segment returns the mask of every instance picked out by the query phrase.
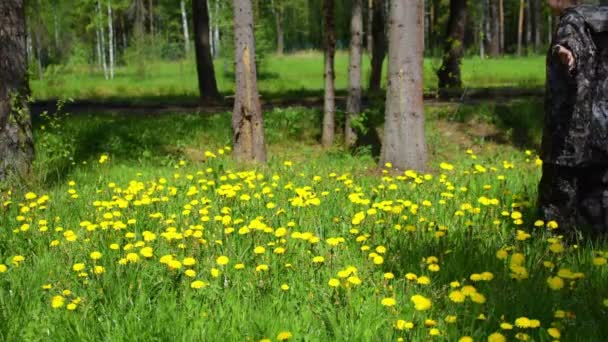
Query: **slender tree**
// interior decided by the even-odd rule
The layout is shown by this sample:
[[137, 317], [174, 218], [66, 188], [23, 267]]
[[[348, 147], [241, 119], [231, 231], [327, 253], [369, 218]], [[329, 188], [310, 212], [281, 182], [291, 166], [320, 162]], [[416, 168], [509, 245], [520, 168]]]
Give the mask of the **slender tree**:
[[266, 147], [265, 143], [262, 112], [258, 91], [255, 58], [256, 54], [255, 45], [252, 0], [233, 0], [234, 8], [234, 21], [236, 72], [236, 90], [232, 122], [233, 131], [234, 155], [237, 160], [243, 161], [266, 162]]
[[367, 52], [370, 56], [372, 55], [373, 43], [373, 35], [372, 31], [373, 25], [373, 1], [375, 0], [367, 0], [367, 30], [366, 36]]
[[24, 178], [28, 175], [34, 151], [31, 127], [31, 120], [27, 102], [29, 91], [27, 75], [27, 57], [25, 7], [24, 0], [1, 0], [0, 5], [0, 57], [0, 116], [0, 182], [14, 177]]
[[276, 35], [277, 55], [283, 55], [284, 51], [284, 31], [283, 24], [284, 12], [284, 8], [285, 4], [284, 4], [283, 0], [271, 0], [271, 6], [273, 14], [274, 14], [276, 30]]
[[217, 87], [212, 57], [211, 56], [210, 39], [209, 18], [207, 0], [192, 0], [192, 7], [194, 26], [195, 51], [196, 57], [200, 98], [202, 102], [219, 100], [221, 97]]
[[385, 28], [386, 24], [385, 13], [385, 0], [374, 0], [373, 7], [373, 11], [372, 30], [373, 36], [372, 40], [373, 44], [372, 51], [369, 87], [369, 91], [373, 93], [381, 91], [382, 66], [387, 52], [387, 40]]
[[361, 68], [363, 41], [363, 0], [352, 0], [351, 30], [350, 53], [350, 60], [348, 72], [349, 76], [349, 87], [346, 107], [345, 140], [346, 146], [353, 146], [356, 142], [357, 136], [355, 131], [352, 126], [352, 121], [358, 117], [361, 111], [362, 84], [361, 79]]
[[489, 16], [487, 17], [488, 23], [488, 29], [486, 33], [486, 37], [488, 42], [488, 54], [493, 57], [497, 57], [501, 54], [500, 45], [500, 11], [499, 0], [489, 0]]
[[180, 6], [182, 23], [182, 28], [184, 40], [184, 48], [186, 56], [189, 54], [190, 47], [190, 43], [189, 32], [187, 15], [185, 3], [185, 0], [181, 0], [180, 2]]
[[518, 27], [517, 44], [517, 55], [520, 56], [522, 55], [523, 32], [524, 28], [524, 16], [525, 4], [525, 0], [520, 0], [519, 11]]
[[464, 39], [466, 22], [467, 0], [450, 0], [450, 11], [447, 29], [444, 44], [443, 62], [441, 67], [438, 71], [438, 78], [440, 91], [451, 88], [459, 89], [462, 87], [461, 72], [461, 63], [464, 52]]
[[98, 29], [100, 39], [99, 43], [100, 47], [101, 59], [103, 68], [104, 76], [106, 80], [109, 78], [107, 60], [106, 55], [105, 38], [103, 18], [103, 14], [101, 4], [101, 0], [97, 0], [97, 20], [96, 24]]
[[423, 58], [424, 42], [423, 31], [424, 9], [424, 0], [390, 1], [389, 22], [389, 47], [388, 82], [386, 98], [384, 133], [380, 162], [380, 167], [390, 162], [394, 168], [402, 170], [409, 169], [424, 171], [426, 163], [426, 149], [424, 129], [423, 88]]
[[333, 146], [335, 131], [335, 87], [334, 82], [335, 76], [334, 67], [335, 47], [336, 41], [335, 37], [334, 16], [334, 0], [323, 0], [323, 7], [324, 63], [324, 79], [325, 83], [324, 90], [324, 111], [322, 135], [322, 146], [327, 147]]
[[108, 0], [107, 4], [108, 22], [108, 37], [109, 59], [109, 75], [110, 79], [114, 79], [114, 35], [113, 22], [112, 9], [111, 0]]

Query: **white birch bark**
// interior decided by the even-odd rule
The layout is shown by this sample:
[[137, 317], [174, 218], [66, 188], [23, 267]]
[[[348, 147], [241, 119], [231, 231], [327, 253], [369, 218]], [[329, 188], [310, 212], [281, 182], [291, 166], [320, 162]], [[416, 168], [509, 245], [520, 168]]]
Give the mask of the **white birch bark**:
[[220, 51], [220, 32], [219, 28], [220, 8], [220, 2], [219, 0], [215, 0], [215, 22], [211, 25], [213, 25], [214, 47], [214, 53], [213, 57], [215, 58], [219, 57]]
[[99, 32], [100, 40], [99, 45], [100, 43], [101, 49], [100, 47], [101, 58], [104, 74], [104, 78], [107, 80], [109, 76], [108, 75], [107, 61], [106, 57], [105, 44], [105, 39], [104, 35], [105, 35], [103, 27], [103, 21], [101, 9], [101, 0], [98, 0], [97, 3], [98, 20], [97, 24]]
[[181, 0], [180, 6], [181, 6], [182, 25], [183, 27], [184, 40], [185, 52], [187, 56], [189, 53], [189, 46], [190, 48], [189, 42], [190, 38], [189, 37], [188, 25], [187, 14], [185, 4], [185, 0]]
[[109, 43], [108, 41], [109, 55], [109, 75], [110, 79], [114, 79], [114, 41], [113, 22], [111, 0], [108, 0], [107, 6], [108, 16], [108, 37]]

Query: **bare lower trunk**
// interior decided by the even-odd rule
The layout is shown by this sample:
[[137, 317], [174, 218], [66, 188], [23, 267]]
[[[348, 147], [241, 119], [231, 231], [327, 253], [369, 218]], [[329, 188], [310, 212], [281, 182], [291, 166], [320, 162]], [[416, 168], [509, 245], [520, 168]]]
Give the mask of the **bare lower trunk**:
[[273, 0], [271, 2], [272, 10], [274, 14], [275, 19], [277, 46], [277, 55], [283, 55], [284, 51], [284, 40], [283, 17], [283, 8], [284, 4], [281, 2], [284, 0]]
[[499, 0], [489, 0], [489, 15], [488, 22], [489, 30], [487, 31], [487, 35], [489, 50], [489, 54], [493, 57], [497, 57], [501, 54], [500, 45], [500, 19]]
[[479, 28], [479, 48], [480, 58], [483, 59], [485, 58], [485, 46], [484, 41], [485, 37], [484, 32], [484, 24], [486, 20], [486, 11], [485, 4], [486, 3], [482, 4], [481, 18], [478, 24]]
[[192, 0], [192, 7], [194, 26], [194, 32], [195, 48], [200, 96], [201, 102], [215, 101], [221, 98], [217, 87], [210, 47], [210, 33], [207, 0]]
[[105, 33], [103, 27], [103, 20], [101, 8], [101, 0], [97, 0], [97, 2], [98, 24], [97, 22], [100, 37], [101, 53], [101, 58], [103, 69], [104, 74], [104, 78], [107, 80], [109, 78], [108, 71], [106, 55], [105, 46]]
[[0, 182], [9, 179], [16, 178], [20, 180], [27, 179], [33, 157], [34, 150], [31, 126], [31, 120], [27, 102], [29, 91], [27, 76], [27, 61], [26, 24], [24, 0], [1, 0], [0, 5], [0, 57], [0, 97]]
[[373, 22], [373, 1], [375, 0], [368, 0], [368, 2], [367, 6], [368, 10], [367, 15], [368, 13], [367, 22], [367, 38], [366, 36], [367, 42], [366, 40], [367, 46], [367, 52], [370, 57], [372, 55], [373, 43], [373, 36], [372, 32]]
[[346, 146], [351, 147], [356, 143], [357, 135], [352, 126], [352, 122], [357, 119], [361, 111], [361, 98], [362, 94], [361, 69], [363, 38], [363, 0], [352, 0], [351, 31], [350, 53], [349, 74], [349, 85], [346, 109], [345, 136], [345, 142]]
[[113, 20], [112, 13], [111, 0], [108, 0], [107, 6], [108, 16], [108, 37], [109, 43], [108, 41], [109, 55], [109, 71], [110, 79], [114, 79], [114, 41]]
[[532, 4], [530, 0], [528, 0], [525, 7], [525, 47], [528, 48], [532, 45], [533, 30], [532, 29], [532, 10], [531, 6]]
[[384, 59], [386, 58], [387, 46], [385, 27], [386, 18], [385, 17], [385, 0], [374, 0], [373, 15], [373, 25], [372, 29], [373, 35], [373, 41], [370, 76], [369, 91], [373, 93], [381, 91], [382, 68]]
[[181, 0], [180, 6], [181, 10], [182, 25], [183, 29], [184, 42], [185, 54], [187, 55], [189, 54], [190, 42], [188, 25], [187, 14], [185, 4], [185, 0]]
[[538, 52], [540, 48], [542, 38], [541, 33], [543, 25], [542, 24], [543, 20], [541, 4], [540, 4], [539, 0], [534, 0], [533, 3], [534, 4], [533, 9], [533, 15], [534, 17], [532, 21], [533, 26], [534, 30], [534, 40], [533, 44], [535, 52]]
[[499, 12], [498, 14], [499, 16], [498, 33], [499, 45], [499, 49], [501, 53], [505, 53], [505, 28], [504, 21], [505, 17], [504, 4], [504, 0], [499, 0], [498, 8]]
[[255, 59], [256, 54], [254, 33], [253, 12], [251, 0], [233, 0], [234, 10], [236, 75], [236, 91], [232, 121], [234, 146], [234, 157], [241, 161], [266, 162], [266, 147], [265, 143], [262, 113], [257, 84], [257, 79]]
[[442, 65], [438, 72], [438, 76], [440, 93], [446, 89], [454, 88], [458, 89], [462, 88], [461, 71], [461, 63], [464, 52], [464, 48], [463, 44], [465, 32], [467, 4], [467, 0], [450, 0], [450, 12], [446, 36], [444, 42], [444, 52]]
[[517, 55], [520, 56], [522, 55], [522, 42], [523, 38], [524, 18], [524, 14], [525, 0], [520, 0], [519, 13], [518, 27], [517, 44]]
[[394, 168], [401, 170], [411, 169], [423, 171], [426, 165], [426, 148], [424, 130], [423, 88], [423, 51], [424, 47], [423, 28], [424, 13], [423, 0], [404, 0], [400, 1], [391, 1], [390, 8], [389, 39], [389, 81], [387, 89], [384, 134], [380, 163], [381, 167], [390, 162]]
[[335, 46], [334, 15], [334, 0], [323, 0], [323, 21], [325, 48], [324, 55], [324, 79], [325, 83], [324, 90], [324, 111], [322, 135], [322, 145], [327, 148], [333, 145], [335, 132], [335, 92], [334, 81], [335, 77], [334, 68]]
[[215, 17], [216, 19], [214, 23], [213, 33], [215, 45], [214, 46], [214, 58], [216, 58], [220, 56], [220, 49], [221, 45], [220, 34], [219, 22], [220, 14], [220, 0], [216, 0], [215, 3]]

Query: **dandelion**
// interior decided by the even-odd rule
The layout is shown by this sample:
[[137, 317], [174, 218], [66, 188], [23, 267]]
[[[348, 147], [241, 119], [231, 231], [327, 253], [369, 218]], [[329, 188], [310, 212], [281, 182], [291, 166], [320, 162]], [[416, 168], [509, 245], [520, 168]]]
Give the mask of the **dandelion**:
[[321, 256], [318, 256], [314, 257], [312, 261], [313, 261], [313, 263], [319, 264], [324, 262], [325, 260], [325, 258]]
[[552, 337], [556, 339], [560, 339], [561, 337], [561, 333], [559, 329], [555, 328], [548, 328], [547, 331], [548, 334]]
[[277, 336], [277, 340], [280, 341], [285, 341], [290, 339], [294, 336], [293, 335], [291, 332], [287, 331], [281, 331]]
[[396, 300], [395, 299], [391, 297], [386, 297], [388, 298], [384, 298], [381, 300], [381, 304], [384, 306], [390, 307], [395, 306], [396, 302]]
[[472, 342], [474, 341], [472, 337], [468, 336], [464, 336], [462, 337], [457, 341], [460, 342]]
[[140, 250], [140, 254], [146, 258], [150, 258], [153, 257], [153, 249], [150, 247], [144, 247]]
[[7, 265], [3, 264], [0, 264], [0, 273], [5, 273], [8, 269]]
[[56, 309], [61, 307], [64, 306], [65, 300], [65, 299], [63, 296], [59, 295], [52, 297], [51, 305], [53, 309], [54, 308]]
[[229, 262], [229, 258], [226, 256], [220, 256], [216, 259], [216, 263], [221, 266], [227, 265]]
[[101, 258], [103, 254], [98, 251], [93, 251], [95, 252], [90, 253], [90, 258], [93, 260], [97, 260]]
[[77, 304], [73, 303], [71, 303], [66, 306], [67, 310], [72, 311], [73, 311], [77, 308]]
[[196, 289], [200, 289], [207, 286], [208, 284], [203, 281], [199, 280], [195, 280], [197, 281], [193, 281], [190, 285], [191, 288]]
[[291, 287], [287, 284], [282, 284], [281, 286], [281, 290], [286, 291], [288, 291], [290, 288]]
[[526, 317], [520, 317], [515, 320], [515, 326], [516, 326], [520, 328], [529, 328], [531, 324], [530, 321], [530, 319]]
[[603, 257], [594, 257], [592, 261], [593, 265], [598, 266], [602, 266], [607, 264], [607, 259]]
[[420, 311], [424, 311], [430, 309], [432, 305], [431, 300], [421, 295], [413, 295], [410, 300], [414, 303], [415, 307], [416, 310]]
[[464, 294], [460, 291], [457, 290], [455, 291], [450, 292], [449, 297], [449, 299], [453, 302], [457, 303], [461, 303], [464, 302], [466, 298]]
[[339, 280], [335, 278], [331, 278], [328, 282], [328, 285], [331, 287], [336, 287], [340, 286], [340, 282]]
[[409, 330], [413, 328], [414, 327], [414, 323], [412, 322], [399, 319], [395, 323], [395, 329], [403, 331], [404, 330]]
[[495, 332], [488, 336], [488, 342], [506, 342], [506, 337], [500, 333], [499, 332]]
[[564, 285], [564, 280], [558, 276], [554, 276], [556, 277], [550, 277], [547, 279], [547, 283], [549, 287], [553, 290], [559, 290], [563, 288], [565, 284]]

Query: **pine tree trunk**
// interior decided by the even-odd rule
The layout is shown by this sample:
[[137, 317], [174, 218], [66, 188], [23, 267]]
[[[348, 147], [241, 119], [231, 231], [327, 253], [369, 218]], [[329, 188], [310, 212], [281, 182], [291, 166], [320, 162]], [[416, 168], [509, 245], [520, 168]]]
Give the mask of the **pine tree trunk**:
[[350, 60], [348, 72], [349, 76], [349, 85], [346, 109], [345, 136], [345, 142], [346, 146], [351, 147], [356, 143], [357, 137], [356, 133], [352, 126], [352, 121], [357, 119], [361, 111], [361, 100], [362, 92], [361, 69], [363, 38], [363, 0], [352, 0], [351, 30], [350, 53]]
[[526, 49], [530, 48], [532, 44], [533, 31], [532, 30], [532, 10], [531, 5], [532, 5], [530, 0], [526, 1], [525, 10], [525, 45]]
[[368, 13], [367, 20], [367, 35], [366, 39], [367, 47], [367, 52], [369, 56], [371, 56], [373, 52], [373, 36], [372, 32], [373, 24], [373, 1], [375, 0], [368, 0], [368, 7], [367, 5], [368, 10], [367, 15]]
[[370, 93], [376, 93], [381, 90], [382, 68], [387, 51], [387, 41], [385, 29], [386, 24], [385, 11], [385, 0], [374, 0], [373, 9], [373, 25], [372, 30], [373, 36], [372, 40], [373, 42], [371, 62], [371, 67], [369, 89]]
[[485, 39], [484, 28], [486, 20], [486, 10], [485, 3], [486, 2], [482, 3], [481, 19], [480, 19], [478, 24], [479, 28], [479, 50], [481, 60], [485, 59]]
[[284, 0], [271, 0], [271, 5], [275, 20], [276, 35], [277, 55], [283, 55], [284, 51], [284, 40], [283, 17], [283, 8], [284, 4], [281, 2]]
[[487, 32], [487, 37], [489, 45], [489, 51], [490, 56], [494, 57], [498, 57], [501, 53], [500, 46], [500, 11], [499, 0], [489, 0], [489, 16], [488, 20], [489, 28], [489, 32]]
[[233, 0], [234, 11], [236, 74], [236, 90], [233, 115], [232, 120], [234, 148], [233, 152], [236, 159], [241, 161], [266, 162], [266, 147], [265, 143], [262, 113], [258, 90], [255, 58], [256, 54], [255, 45], [252, 0]]
[[336, 42], [335, 38], [334, 15], [334, 0], [323, 0], [323, 21], [325, 50], [324, 51], [324, 111], [322, 135], [322, 145], [327, 148], [333, 145], [335, 132], [335, 87], [334, 83], [335, 75], [334, 69], [335, 47]]
[[467, 0], [450, 0], [450, 11], [446, 35], [444, 43], [444, 49], [443, 62], [441, 67], [438, 71], [438, 77], [440, 94], [444, 96], [443, 91], [449, 89], [458, 89], [462, 88], [461, 71], [461, 63], [464, 52], [464, 48], [463, 44], [465, 32], [467, 4]]
[[110, 79], [114, 79], [114, 41], [113, 20], [111, 2], [111, 0], [108, 0], [107, 6], [108, 16], [108, 37], [109, 43], [108, 41], [109, 55], [109, 71]]
[[180, 6], [181, 10], [182, 23], [184, 40], [184, 44], [185, 52], [186, 56], [189, 55], [190, 42], [188, 26], [187, 14], [185, 4], [185, 0], [181, 0]]
[[525, 0], [520, 0], [519, 15], [518, 26], [517, 47], [517, 55], [520, 56], [522, 55], [522, 42], [523, 38], [524, 18], [524, 14]]
[[505, 51], [505, 27], [504, 23], [505, 19], [504, 2], [504, 0], [499, 0], [499, 22], [498, 31], [499, 47], [500, 53], [504, 53]]
[[424, 0], [390, 1], [389, 42], [389, 63], [388, 70], [389, 76], [386, 97], [384, 135], [381, 154], [380, 167], [390, 162], [394, 168], [401, 170], [411, 169], [424, 172], [426, 164], [426, 150], [424, 126], [423, 87], [423, 58], [424, 40], [423, 36]]
[[538, 0], [533, 0], [533, 15], [534, 17], [532, 21], [533, 28], [534, 34], [534, 50], [536, 53], [539, 52], [541, 44], [542, 44], [541, 40], [542, 38], [541, 34], [543, 25], [542, 26], [543, 19], [541, 5]]
[[192, 0], [192, 7], [194, 26], [195, 51], [196, 57], [200, 98], [201, 102], [215, 101], [221, 98], [217, 87], [210, 47], [210, 38], [209, 20], [207, 0]]
[[27, 102], [29, 91], [27, 75], [27, 64], [26, 21], [24, 0], [1, 0], [0, 5], [0, 57], [0, 97], [0, 182], [15, 178], [20, 180], [27, 179], [34, 152], [34, 148], [31, 127], [31, 120]]

